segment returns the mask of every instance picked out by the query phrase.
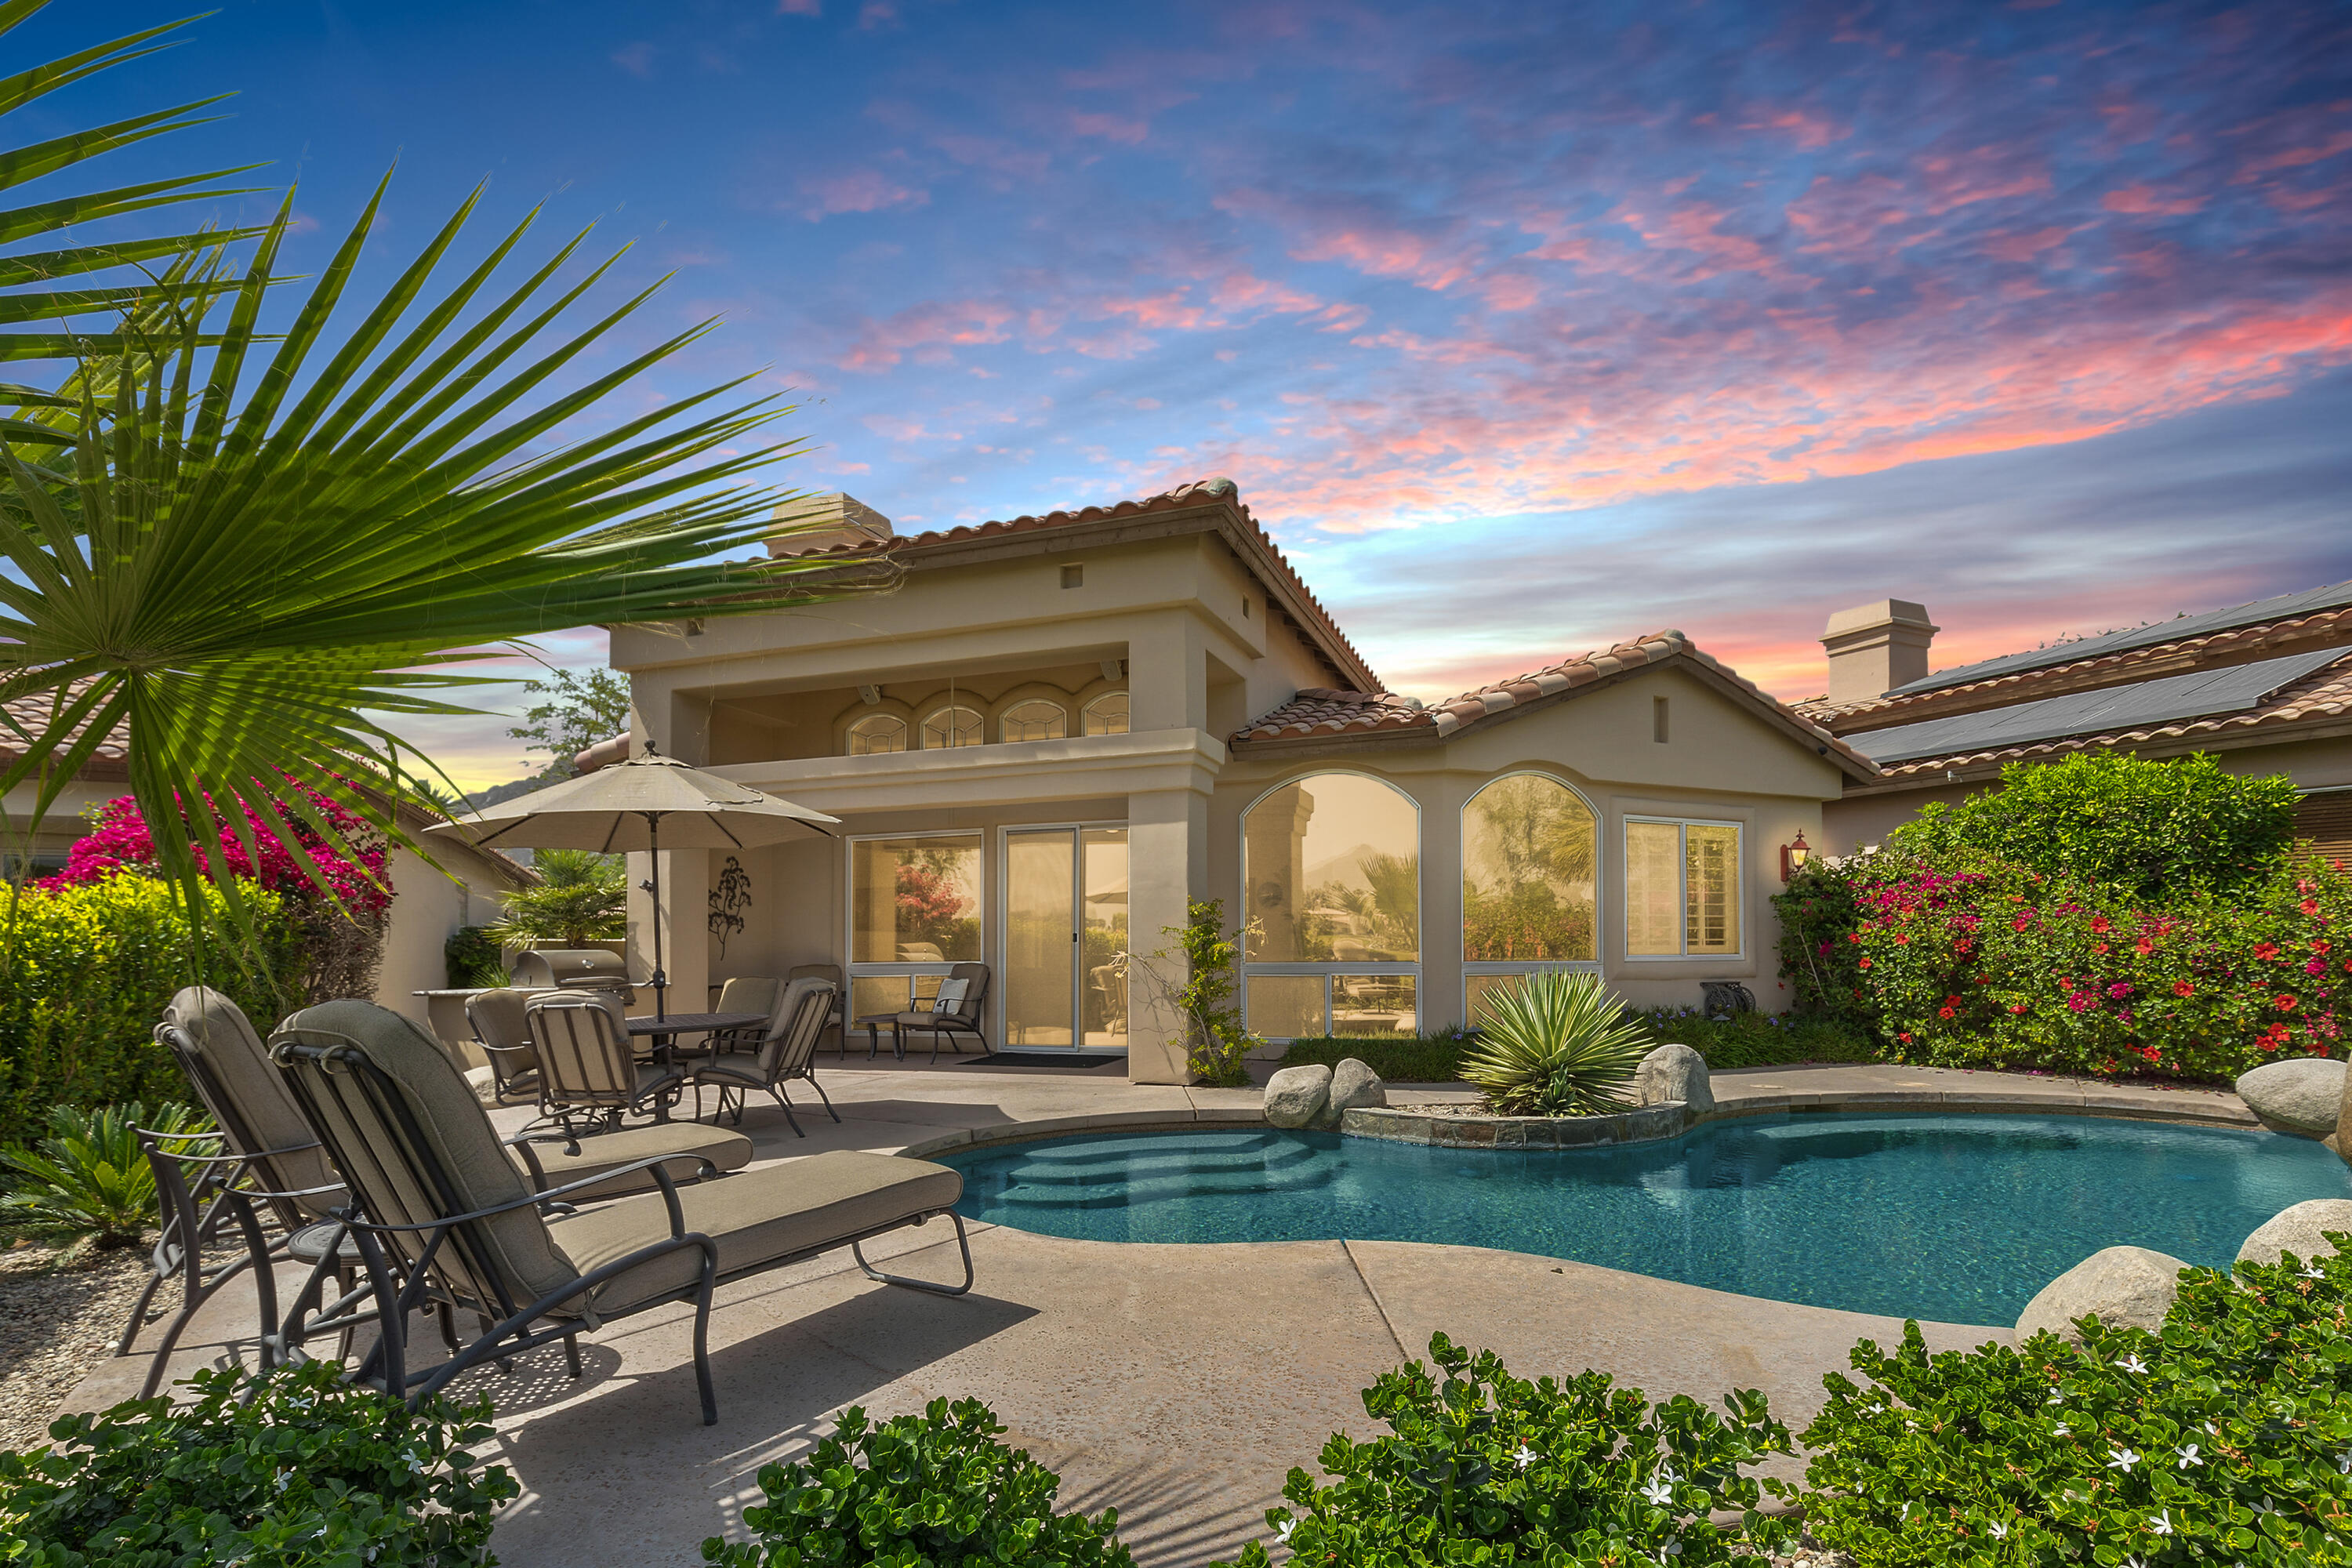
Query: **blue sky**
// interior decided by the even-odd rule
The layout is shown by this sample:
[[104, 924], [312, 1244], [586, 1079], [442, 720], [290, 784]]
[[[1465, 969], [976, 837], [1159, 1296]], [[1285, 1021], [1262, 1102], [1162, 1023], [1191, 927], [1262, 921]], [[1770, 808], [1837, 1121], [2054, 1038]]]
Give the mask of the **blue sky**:
[[[788, 426], [813, 445], [777, 481], [851, 491], [910, 530], [1107, 500], [1226, 473], [1391, 685], [1431, 697], [1671, 625], [1785, 698], [1820, 690], [1818, 630], [1829, 609], [1892, 594], [1930, 605], [1943, 663], [2351, 576], [2352, 14], [2338, 5], [1265, 4], [1102, 6], [773, 0], [764, 4], [228, 5], [173, 50], [55, 100], [57, 124], [230, 89], [229, 120], [110, 160], [125, 178], [192, 161], [268, 161], [263, 183], [299, 182], [299, 259], [314, 260], [397, 160], [371, 260], [388, 269], [483, 178], [488, 228], [543, 202], [546, 243], [584, 224], [633, 248], [612, 289], [676, 273], [638, 338], [719, 314], [727, 325], [656, 378], [664, 395], [755, 368], [802, 405]], [[42, 55], [178, 11], [61, 5], [16, 37]], [[467, 784], [521, 771], [499, 722], [464, 722], [425, 736]], [[549, 658], [593, 663], [593, 634], [550, 640]]]

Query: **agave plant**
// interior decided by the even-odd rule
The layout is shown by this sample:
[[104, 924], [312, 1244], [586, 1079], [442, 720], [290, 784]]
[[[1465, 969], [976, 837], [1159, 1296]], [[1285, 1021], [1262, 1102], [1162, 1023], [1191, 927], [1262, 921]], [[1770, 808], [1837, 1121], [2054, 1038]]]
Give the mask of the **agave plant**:
[[265, 341], [259, 321], [291, 215], [290, 195], [257, 244], [217, 328], [205, 321], [215, 268], [198, 272], [163, 335], [131, 334], [107, 375], [83, 373], [68, 463], [37, 471], [0, 446], [0, 699], [38, 710], [0, 787], [38, 781], [36, 822], [103, 740], [126, 745], [131, 789], [155, 833], [160, 869], [194, 896], [207, 871], [237, 924], [250, 924], [220, 856], [200, 867], [189, 845], [248, 832], [247, 811], [286, 837], [294, 816], [339, 854], [346, 838], [309, 792], [349, 809], [373, 835], [431, 859], [396, 813], [431, 765], [389, 726], [407, 719], [471, 711], [445, 699], [483, 681], [452, 668], [494, 645], [566, 626], [761, 611], [854, 589], [835, 574], [822, 595], [793, 590], [815, 562], [719, 559], [769, 533], [785, 494], [741, 481], [799, 446], [752, 439], [788, 410], [766, 396], [728, 404], [748, 377], [682, 396], [649, 399], [639, 382], [711, 329], [708, 321], [562, 384], [653, 296], [650, 287], [571, 335], [546, 342], [551, 325], [604, 277], [612, 259], [558, 287], [583, 233], [503, 292], [490, 283], [530, 229], [528, 216], [453, 283], [433, 287], [480, 194], [468, 198], [376, 300], [348, 320], [338, 314], [385, 194], [381, 184], [331, 261], [304, 287], [283, 332]]
[[1648, 1031], [1623, 1015], [1622, 1006], [1593, 974], [1547, 971], [1531, 973], [1519, 984], [1488, 997], [1479, 1052], [1464, 1060], [1463, 1078], [1484, 1089], [1492, 1107], [1503, 1114], [1558, 1116], [1601, 1114], [1631, 1105], [1630, 1087], [1640, 1063], [1652, 1046]]
[[185, 1105], [169, 1102], [158, 1106], [151, 1120], [140, 1101], [93, 1110], [62, 1106], [50, 1109], [45, 1135], [31, 1146], [12, 1145], [0, 1152], [10, 1190], [0, 1195], [0, 1224], [91, 1236], [101, 1248], [133, 1246], [159, 1221], [159, 1198], [154, 1173], [134, 1132], [141, 1126], [160, 1133], [196, 1132], [209, 1129], [209, 1120]]

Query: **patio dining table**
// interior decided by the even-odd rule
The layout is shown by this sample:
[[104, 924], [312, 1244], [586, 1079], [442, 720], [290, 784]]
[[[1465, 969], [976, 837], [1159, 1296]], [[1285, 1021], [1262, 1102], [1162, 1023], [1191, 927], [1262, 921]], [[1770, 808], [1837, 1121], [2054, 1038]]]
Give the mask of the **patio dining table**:
[[760, 1027], [767, 1023], [769, 1016], [763, 1013], [713, 1013], [669, 1015], [666, 1017], [638, 1016], [626, 1019], [627, 1033], [632, 1039], [650, 1037], [654, 1055], [667, 1062], [674, 1054], [676, 1038], [679, 1034], [722, 1033]]

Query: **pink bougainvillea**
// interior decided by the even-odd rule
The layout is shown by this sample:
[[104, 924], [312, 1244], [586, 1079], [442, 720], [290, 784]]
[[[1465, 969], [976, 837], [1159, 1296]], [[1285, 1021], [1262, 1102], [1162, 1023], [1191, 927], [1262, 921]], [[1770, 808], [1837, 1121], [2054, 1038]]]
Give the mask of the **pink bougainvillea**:
[[[289, 845], [248, 805], [244, 807], [258, 858], [225, 822], [214, 845], [191, 844], [200, 867], [209, 876], [215, 853], [230, 874], [279, 892], [316, 896], [317, 889], [296, 858], [298, 855], [310, 863], [347, 908], [370, 913], [386, 909], [391, 898], [383, 883], [386, 853], [359, 816], [323, 796], [305, 791], [316, 810], [347, 837], [365, 844], [355, 860], [325, 847], [312, 832], [287, 814], [297, 833]], [[111, 799], [97, 813], [94, 830], [71, 847], [66, 868], [37, 885], [48, 889], [97, 882], [124, 870], [152, 871], [157, 864], [153, 836], [132, 796]]]

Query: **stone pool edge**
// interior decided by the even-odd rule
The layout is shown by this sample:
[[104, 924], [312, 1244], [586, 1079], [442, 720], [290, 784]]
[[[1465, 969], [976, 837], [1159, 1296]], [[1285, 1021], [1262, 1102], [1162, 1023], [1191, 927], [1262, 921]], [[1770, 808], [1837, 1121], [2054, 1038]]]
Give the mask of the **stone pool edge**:
[[[1917, 1090], [1795, 1092], [1743, 1096], [1695, 1115], [1684, 1102], [1669, 1102], [1604, 1117], [1552, 1119], [1445, 1115], [1406, 1108], [1358, 1108], [1344, 1111], [1339, 1131], [1347, 1135], [1446, 1147], [1570, 1149], [1671, 1141], [1707, 1122], [1781, 1114], [1858, 1114], [1926, 1110], [1952, 1114], [2032, 1114], [2130, 1120], [2252, 1131], [2265, 1130], [2251, 1112], [2192, 1103], [2174, 1107], [2139, 1102], [2101, 1102], [2032, 1092]], [[1257, 1108], [1201, 1107], [1188, 1112], [1160, 1110], [1076, 1114], [975, 1130], [961, 1129], [904, 1146], [898, 1153], [916, 1158], [968, 1148], [1039, 1141], [1089, 1131], [1154, 1131], [1268, 1125]]]

